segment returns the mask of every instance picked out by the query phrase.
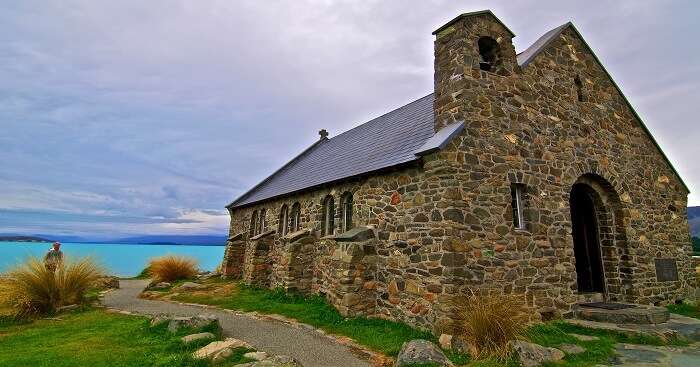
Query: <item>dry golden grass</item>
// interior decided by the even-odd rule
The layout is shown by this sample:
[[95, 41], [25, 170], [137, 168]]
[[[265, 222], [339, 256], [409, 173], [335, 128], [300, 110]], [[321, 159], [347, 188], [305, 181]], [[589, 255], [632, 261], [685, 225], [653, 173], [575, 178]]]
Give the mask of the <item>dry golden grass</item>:
[[165, 281], [170, 282], [178, 280], [192, 278], [197, 274], [197, 261], [194, 259], [189, 257], [173, 255], [168, 255], [156, 258], [150, 260], [148, 268], [151, 275], [155, 281], [161, 282]]
[[471, 295], [459, 297], [452, 301], [458, 323], [456, 327], [456, 332], [468, 345], [470, 355], [476, 359], [487, 358], [506, 359], [510, 353], [509, 342], [517, 339], [522, 336], [527, 324], [526, 310], [520, 298], [509, 295], [483, 295], [479, 293], [472, 293]]
[[85, 293], [89, 290], [101, 275], [101, 268], [90, 258], [84, 258], [73, 261], [68, 260], [54, 272], [47, 270], [42, 261], [36, 258], [30, 258], [25, 263], [20, 265], [8, 272], [3, 287], [3, 303], [14, 311], [15, 316], [23, 317], [38, 314], [55, 312], [60, 307], [64, 305], [80, 303], [84, 300]]

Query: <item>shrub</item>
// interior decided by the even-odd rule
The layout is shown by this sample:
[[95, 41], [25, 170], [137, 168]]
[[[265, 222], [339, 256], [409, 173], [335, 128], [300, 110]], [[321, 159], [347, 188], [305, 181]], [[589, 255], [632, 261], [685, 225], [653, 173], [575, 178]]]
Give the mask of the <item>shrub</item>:
[[504, 361], [510, 354], [509, 342], [519, 338], [523, 333], [527, 323], [526, 310], [521, 300], [511, 295], [484, 295], [472, 292], [470, 295], [458, 297], [453, 301], [454, 312], [457, 320], [456, 335], [462, 338], [469, 348], [469, 352], [473, 358], [481, 358], [492, 357]]
[[16, 316], [21, 317], [44, 313], [53, 313], [61, 306], [71, 304], [82, 303], [86, 293], [101, 276], [101, 269], [91, 258], [84, 258], [73, 261], [67, 260], [54, 272], [47, 270], [42, 261], [36, 258], [29, 258], [27, 261], [9, 272], [5, 284], [5, 291], [4, 302], [14, 310]]
[[149, 271], [154, 280], [160, 282], [170, 282], [178, 280], [191, 278], [197, 274], [197, 260], [188, 257], [172, 255], [167, 255], [157, 258], [151, 259], [148, 266]]

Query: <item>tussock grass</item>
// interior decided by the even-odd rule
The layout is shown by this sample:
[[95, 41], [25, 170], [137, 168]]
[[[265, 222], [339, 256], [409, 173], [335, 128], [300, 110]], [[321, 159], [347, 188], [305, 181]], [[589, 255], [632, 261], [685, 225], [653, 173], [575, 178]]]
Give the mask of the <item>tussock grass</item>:
[[42, 261], [37, 258], [31, 257], [24, 263], [9, 271], [7, 277], [3, 283], [3, 295], [0, 301], [12, 310], [15, 317], [25, 317], [38, 314], [53, 313], [60, 307], [65, 305], [83, 303], [85, 295], [99, 278], [102, 272], [100, 267], [90, 258], [82, 258], [74, 260], [68, 259], [54, 272], [47, 270]]
[[197, 274], [197, 261], [194, 259], [189, 257], [174, 255], [165, 255], [167, 256], [158, 257], [150, 260], [148, 267], [148, 271], [155, 281], [162, 282], [170, 282], [178, 280], [192, 278]]
[[521, 300], [513, 295], [487, 295], [480, 293], [472, 293], [471, 295], [458, 297], [452, 302], [457, 321], [456, 332], [468, 345], [470, 355], [474, 358], [480, 359], [485, 358], [495, 358], [499, 360], [506, 360], [510, 354], [509, 342], [517, 339], [522, 336], [527, 324], [526, 310]]

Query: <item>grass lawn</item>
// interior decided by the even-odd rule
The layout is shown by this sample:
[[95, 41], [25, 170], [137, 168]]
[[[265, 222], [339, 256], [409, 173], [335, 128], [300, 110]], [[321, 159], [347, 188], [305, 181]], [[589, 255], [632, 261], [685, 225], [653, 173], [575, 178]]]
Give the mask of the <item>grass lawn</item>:
[[666, 307], [672, 313], [678, 314], [689, 317], [700, 319], [700, 305], [696, 305], [684, 303], [680, 304], [671, 304]]
[[[396, 356], [404, 342], [414, 339], [426, 339], [437, 343], [436, 337], [429, 332], [415, 329], [405, 324], [391, 321], [358, 317], [344, 318], [320, 296], [305, 297], [276, 290], [259, 289], [242, 284], [213, 279], [204, 283], [214, 287], [216, 291], [201, 291], [173, 294], [171, 298], [178, 301], [213, 305], [224, 308], [245, 311], [254, 311], [266, 314], [277, 314], [292, 318], [334, 334], [347, 336], [365, 346], [390, 356]], [[656, 345], [687, 345], [685, 341], [673, 340], [666, 342], [657, 337], [637, 336], [632, 337], [621, 333], [584, 328], [561, 321], [556, 321], [529, 327], [524, 338], [541, 345], [556, 347], [562, 344], [576, 344], [586, 349], [585, 353], [567, 355], [564, 361], [555, 366], [592, 366], [607, 362], [614, 353], [614, 344], [621, 343]], [[491, 360], [470, 361], [468, 356], [448, 353], [448, 357], [457, 365], [467, 365], [476, 367], [518, 366], [514, 360], [502, 362]], [[572, 336], [571, 333], [598, 337], [597, 341], [581, 341]], [[221, 286], [225, 286], [226, 291], [222, 293]]]
[[279, 291], [273, 291], [245, 286], [241, 284], [237, 284], [228, 295], [222, 295], [218, 296], [193, 294], [181, 294], [172, 298], [179, 301], [214, 305], [224, 308], [245, 311], [256, 311], [261, 313], [283, 315], [311, 325], [333, 334], [348, 336], [361, 344], [390, 356], [396, 356], [404, 342], [415, 339], [425, 339], [436, 341], [435, 337], [429, 332], [415, 329], [405, 324], [379, 319], [372, 319], [360, 317], [346, 318], [342, 316], [320, 296], [304, 297]]
[[[194, 360], [191, 356], [192, 352], [208, 342], [184, 346], [179, 339], [185, 332], [174, 335], [167, 332], [165, 324], [150, 328], [147, 318], [107, 313], [101, 310], [89, 310], [87, 311], [60, 315], [60, 320], [45, 320], [41, 319], [28, 323], [19, 324], [8, 321], [0, 322], [0, 365], [4, 367], [48, 367], [99, 366], [122, 367], [175, 366], [210, 367], [209, 361]], [[246, 362], [242, 355], [248, 350], [240, 349], [223, 366], [229, 366]]]

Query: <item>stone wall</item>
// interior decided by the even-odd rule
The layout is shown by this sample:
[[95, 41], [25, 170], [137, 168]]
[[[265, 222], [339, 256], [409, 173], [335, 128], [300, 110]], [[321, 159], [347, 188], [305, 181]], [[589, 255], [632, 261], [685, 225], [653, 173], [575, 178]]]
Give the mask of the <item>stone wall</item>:
[[[349, 243], [338, 242], [334, 236], [318, 238], [302, 252], [312, 257], [311, 292], [325, 294], [340, 310], [351, 315], [364, 307], [366, 313], [439, 329], [450, 326], [449, 300], [472, 289], [519, 295], [531, 309], [547, 315], [569, 313], [573, 304], [589, 297], [577, 291], [569, 196], [574, 183], [589, 184], [596, 202], [608, 299], [645, 303], [663, 303], [690, 296], [694, 283], [686, 208], [688, 193], [621, 94], [573, 28], [568, 27], [536, 57], [522, 69], [516, 62], [510, 33], [489, 14], [465, 17], [438, 33], [435, 43], [435, 99], [436, 129], [454, 121], [464, 121], [465, 129], [443, 150], [426, 156], [417, 164], [354, 179], [241, 208], [231, 209], [231, 234], [248, 233], [252, 211], [266, 208], [266, 228], [276, 228], [281, 206], [301, 203], [301, 226], [317, 236], [321, 228], [322, 199], [331, 194], [339, 204], [343, 192], [353, 193], [353, 225], [374, 227], [375, 239]], [[500, 63], [493, 73], [480, 70], [476, 39], [487, 35], [500, 42]], [[281, 247], [267, 256], [273, 270], [268, 277], [275, 286], [291, 287], [284, 252]], [[511, 185], [524, 184], [525, 229], [514, 228], [511, 201]], [[674, 258], [680, 275], [677, 281], [658, 281], [654, 261], [658, 258]], [[342, 262], [371, 246], [376, 253], [360, 261]], [[336, 227], [341, 228], [340, 205], [336, 205]], [[285, 241], [274, 233], [275, 246]], [[248, 246], [260, 240], [246, 239]], [[251, 261], [246, 253], [246, 270]], [[353, 295], [362, 294], [358, 303]]]

